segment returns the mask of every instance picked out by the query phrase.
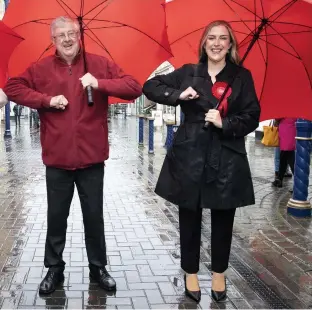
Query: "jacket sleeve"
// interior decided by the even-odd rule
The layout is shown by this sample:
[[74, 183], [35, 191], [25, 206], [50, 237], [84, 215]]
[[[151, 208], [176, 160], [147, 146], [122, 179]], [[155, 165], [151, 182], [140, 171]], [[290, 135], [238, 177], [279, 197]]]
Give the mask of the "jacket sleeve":
[[184, 90], [180, 90], [180, 86], [182, 78], [185, 74], [186, 66], [188, 65], [185, 65], [179, 68], [168, 74], [164, 75], [158, 75], [146, 81], [143, 87], [143, 92], [148, 99], [155, 102], [162, 104], [173, 106], [178, 106], [179, 102], [178, 100], [180, 95]]
[[98, 79], [99, 90], [108, 95], [109, 96], [115, 97], [126, 100], [133, 100], [137, 98], [142, 95], [142, 87], [137, 80], [133, 77], [124, 73], [122, 69], [120, 68], [114, 63], [110, 61], [107, 61], [107, 69], [109, 78], [105, 79]]
[[242, 102], [241, 107], [239, 112], [234, 115], [229, 116], [222, 119], [222, 128], [223, 136], [227, 138], [243, 137], [254, 131], [259, 125], [260, 111], [261, 113], [260, 105], [256, 93], [252, 76], [250, 72], [247, 71], [244, 83], [242, 89]]
[[6, 95], [0, 87], [0, 108], [1, 108], [7, 104], [8, 102], [7, 96]]
[[35, 90], [35, 87], [33, 79], [34, 73], [34, 65], [27, 69], [24, 73], [17, 77], [9, 79], [4, 89], [4, 90], [9, 100], [17, 103], [21, 105], [36, 109], [45, 108], [50, 108], [50, 103], [52, 96], [49, 96], [46, 94], [41, 93]]

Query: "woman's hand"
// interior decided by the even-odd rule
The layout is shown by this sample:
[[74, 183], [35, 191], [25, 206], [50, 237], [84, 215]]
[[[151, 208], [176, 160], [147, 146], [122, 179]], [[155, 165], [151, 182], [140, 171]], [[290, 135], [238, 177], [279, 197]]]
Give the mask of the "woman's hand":
[[214, 109], [210, 109], [205, 115], [205, 121], [207, 121], [211, 123], [216, 127], [218, 128], [222, 128], [222, 119], [218, 110]]
[[187, 89], [180, 94], [179, 99], [185, 101], [195, 99], [197, 99], [199, 96], [195, 90], [191, 87], [188, 87]]

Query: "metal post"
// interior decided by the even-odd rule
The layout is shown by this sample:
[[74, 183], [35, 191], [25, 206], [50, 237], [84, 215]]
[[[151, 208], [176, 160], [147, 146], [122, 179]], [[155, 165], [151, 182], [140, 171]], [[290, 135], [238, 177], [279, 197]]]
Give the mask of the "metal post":
[[148, 153], [150, 154], [154, 154], [154, 118], [152, 117], [147, 118], [149, 119], [149, 148]]
[[308, 199], [309, 178], [310, 168], [310, 159], [312, 136], [311, 138], [312, 130], [312, 122], [302, 119], [298, 119], [296, 125], [297, 130], [296, 145], [296, 156], [295, 163], [293, 197], [289, 200], [287, 209], [288, 213], [294, 216], [301, 217], [311, 217], [311, 205]]
[[144, 117], [145, 119], [144, 115], [139, 115], [139, 146], [143, 147], [144, 143]]
[[167, 123], [166, 121], [167, 129], [167, 136], [165, 146], [167, 149], [171, 147], [173, 140], [173, 133], [174, 135], [173, 128], [174, 122], [172, 122], [168, 121]]
[[5, 129], [4, 138], [10, 138], [12, 137], [10, 127], [10, 102], [8, 102], [5, 106]]

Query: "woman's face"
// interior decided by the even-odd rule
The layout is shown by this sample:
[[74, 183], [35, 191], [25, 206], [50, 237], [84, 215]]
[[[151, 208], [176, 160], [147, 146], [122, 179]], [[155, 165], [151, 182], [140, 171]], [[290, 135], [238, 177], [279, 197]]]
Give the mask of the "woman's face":
[[208, 60], [217, 63], [225, 61], [225, 59], [226, 55], [231, 47], [230, 36], [228, 29], [224, 26], [222, 25], [218, 25], [220, 26], [213, 26], [208, 33], [207, 40], [205, 45], [205, 49], [208, 56]]

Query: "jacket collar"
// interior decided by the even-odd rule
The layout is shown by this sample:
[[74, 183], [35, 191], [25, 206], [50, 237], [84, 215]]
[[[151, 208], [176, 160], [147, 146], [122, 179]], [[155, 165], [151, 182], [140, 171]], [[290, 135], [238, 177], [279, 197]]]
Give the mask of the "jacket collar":
[[[236, 73], [239, 66], [235, 64], [229, 60], [226, 60], [226, 64], [225, 67], [216, 75], [217, 80], [227, 80], [232, 78], [230, 77], [234, 77]], [[208, 66], [207, 62], [203, 63], [198, 63], [197, 66], [197, 70], [195, 70], [194, 76], [207, 78], [209, 77], [208, 72]]]
[[[54, 55], [56, 60], [57, 61], [64, 65], [68, 66], [67, 62], [59, 55], [57, 51], [56, 50]], [[73, 60], [71, 65], [75, 65], [82, 57], [82, 48], [80, 48], [78, 52], [78, 53]]]

